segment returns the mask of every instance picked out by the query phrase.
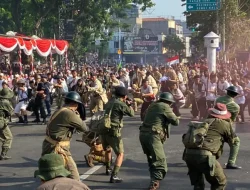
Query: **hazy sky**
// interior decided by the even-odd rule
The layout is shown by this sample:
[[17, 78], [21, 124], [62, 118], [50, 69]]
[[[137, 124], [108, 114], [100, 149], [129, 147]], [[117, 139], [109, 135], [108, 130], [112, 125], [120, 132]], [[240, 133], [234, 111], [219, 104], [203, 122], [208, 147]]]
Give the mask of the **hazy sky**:
[[184, 3], [180, 1], [182, 0], [154, 0], [152, 1], [156, 4], [155, 7], [154, 7], [143, 13], [143, 17], [163, 16], [166, 17], [174, 16], [177, 19], [185, 19], [185, 18], [182, 13], [185, 11], [185, 6], [181, 6], [182, 3]]

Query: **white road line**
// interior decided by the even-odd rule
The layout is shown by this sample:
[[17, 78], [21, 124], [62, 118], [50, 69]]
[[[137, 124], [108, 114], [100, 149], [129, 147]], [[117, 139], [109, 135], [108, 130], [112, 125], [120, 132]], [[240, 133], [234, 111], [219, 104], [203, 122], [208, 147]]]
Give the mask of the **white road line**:
[[102, 165], [96, 165], [98, 166], [94, 166], [94, 167], [90, 169], [82, 175], [80, 175], [80, 179], [81, 181], [86, 179], [91, 175], [101, 168], [102, 167], [104, 166]]

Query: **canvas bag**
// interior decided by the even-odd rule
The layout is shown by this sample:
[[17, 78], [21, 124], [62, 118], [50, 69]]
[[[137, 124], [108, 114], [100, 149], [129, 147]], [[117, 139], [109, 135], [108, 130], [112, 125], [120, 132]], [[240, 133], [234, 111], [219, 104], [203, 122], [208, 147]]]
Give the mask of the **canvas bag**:
[[91, 119], [89, 127], [91, 131], [95, 132], [99, 134], [104, 134], [108, 132], [111, 128], [111, 117], [110, 119], [112, 112], [112, 108], [113, 110], [114, 102], [111, 108], [108, 112], [104, 111], [99, 111], [94, 114]]
[[191, 149], [195, 149], [200, 148], [203, 146], [204, 140], [207, 134], [207, 132], [210, 126], [215, 120], [216, 119], [212, 119], [210, 123], [204, 122], [195, 121], [191, 121], [188, 125], [189, 128], [188, 129], [187, 133], [185, 133], [182, 137], [182, 141], [185, 147], [186, 148]]

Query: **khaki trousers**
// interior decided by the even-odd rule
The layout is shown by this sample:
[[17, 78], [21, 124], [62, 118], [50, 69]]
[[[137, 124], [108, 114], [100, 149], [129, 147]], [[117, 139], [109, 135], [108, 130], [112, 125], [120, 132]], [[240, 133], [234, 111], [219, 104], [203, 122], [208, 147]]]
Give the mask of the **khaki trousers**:
[[90, 102], [90, 108], [91, 114], [93, 114], [97, 112], [98, 111], [103, 111], [104, 107], [104, 104], [100, 96], [94, 97], [92, 95]]
[[0, 129], [0, 141], [2, 142], [2, 146], [3, 148], [7, 148], [10, 149], [12, 144], [12, 141], [13, 137], [9, 127], [8, 126], [3, 129]]

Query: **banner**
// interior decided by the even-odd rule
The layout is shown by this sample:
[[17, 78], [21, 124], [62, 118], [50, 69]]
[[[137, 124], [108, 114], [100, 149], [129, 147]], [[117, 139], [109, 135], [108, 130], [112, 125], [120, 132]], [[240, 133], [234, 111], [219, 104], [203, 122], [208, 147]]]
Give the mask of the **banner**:
[[124, 37], [124, 43], [123, 50], [123, 54], [159, 54], [159, 46], [158, 37], [150, 37], [147, 35], [144, 37], [136, 37], [132, 36]]

